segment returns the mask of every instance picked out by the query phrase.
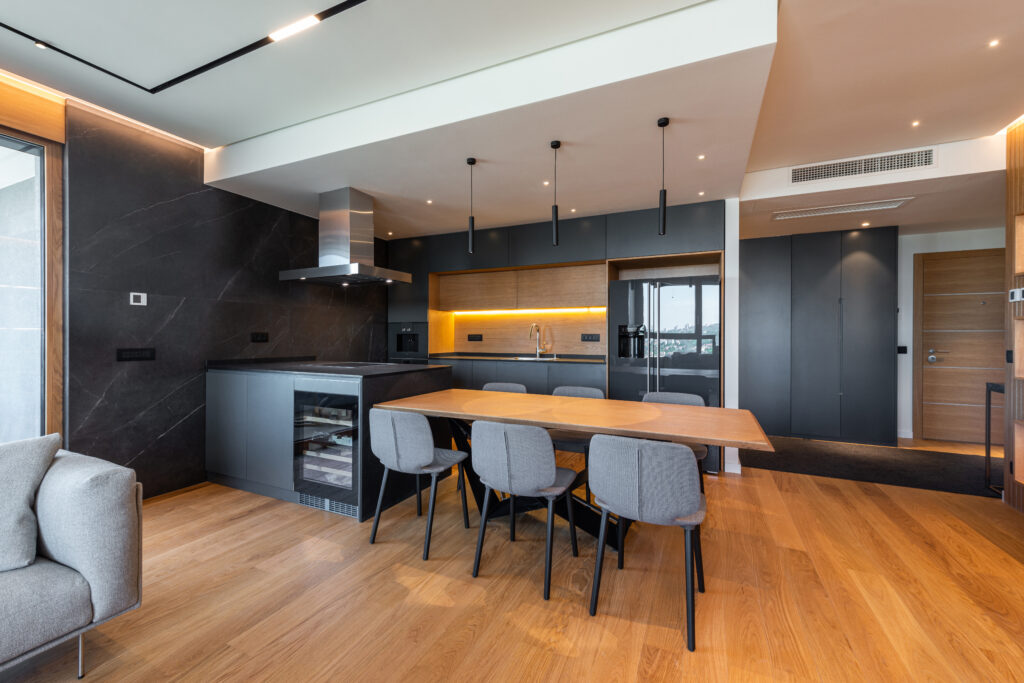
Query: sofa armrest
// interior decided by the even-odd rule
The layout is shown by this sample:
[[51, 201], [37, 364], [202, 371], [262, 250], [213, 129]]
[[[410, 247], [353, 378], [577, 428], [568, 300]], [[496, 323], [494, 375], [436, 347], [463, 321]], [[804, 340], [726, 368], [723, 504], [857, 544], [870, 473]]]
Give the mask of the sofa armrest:
[[60, 450], [43, 480], [36, 496], [36, 513], [39, 527], [38, 554], [79, 571], [90, 585], [94, 622], [100, 622], [137, 605], [141, 599], [141, 484], [137, 484], [134, 470], [95, 458]]

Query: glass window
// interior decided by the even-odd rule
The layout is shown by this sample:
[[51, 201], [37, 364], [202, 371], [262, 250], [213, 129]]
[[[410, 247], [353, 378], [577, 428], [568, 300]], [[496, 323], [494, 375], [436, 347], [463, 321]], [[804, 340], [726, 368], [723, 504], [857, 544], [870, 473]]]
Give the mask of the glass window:
[[41, 435], [43, 429], [44, 393], [44, 293], [43, 280], [44, 276], [43, 148], [0, 135], [0, 443]]

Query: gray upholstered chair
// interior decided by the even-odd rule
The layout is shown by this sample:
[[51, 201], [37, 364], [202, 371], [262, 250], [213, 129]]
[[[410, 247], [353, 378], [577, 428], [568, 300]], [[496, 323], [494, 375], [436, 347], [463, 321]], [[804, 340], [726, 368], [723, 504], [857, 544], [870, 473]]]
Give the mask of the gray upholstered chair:
[[[657, 392], [647, 392], [641, 400], [645, 402], [706, 407], [706, 402], [700, 395], [688, 393], [655, 391]], [[700, 486], [702, 493], [704, 489], [704, 483], [703, 479], [704, 469], [704, 462], [708, 453], [707, 446], [699, 444], [688, 444], [696, 458], [700, 475]]]
[[547, 527], [545, 560], [544, 599], [549, 599], [550, 588], [554, 503], [560, 497], [564, 497], [567, 507], [573, 556], [578, 556], [578, 549], [571, 492], [577, 480], [577, 472], [556, 466], [553, 446], [547, 431], [539, 427], [507, 424], [478, 420], [472, 424], [472, 465], [485, 487], [478, 540], [472, 574], [478, 576], [491, 493], [495, 490], [509, 493], [510, 537], [514, 539], [514, 503], [517, 496], [543, 498], [547, 499]]
[[527, 389], [525, 385], [519, 383], [507, 382], [488, 382], [483, 385], [482, 390], [487, 391], [513, 393], [527, 393]]
[[[558, 450], [583, 454], [586, 467], [590, 437], [586, 434], [582, 434], [565, 430], [551, 429], [549, 433], [554, 443], [554, 448]], [[592, 387], [566, 385], [557, 387], [552, 391], [552, 395], [582, 398], [605, 399], [605, 394], [601, 389]], [[591, 492], [587, 484], [586, 491], [587, 502], [591, 502]]]
[[463, 461], [468, 455], [464, 452], [435, 448], [428, 419], [420, 414], [372, 408], [369, 413], [371, 450], [384, 466], [384, 471], [370, 538], [371, 545], [375, 542], [389, 470], [417, 475], [417, 498], [419, 494], [419, 474], [430, 474], [431, 481], [427, 524], [422, 559], [428, 560], [436, 496], [438, 475], [458, 464], [458, 470], [464, 526], [469, 529]]
[[698, 590], [705, 592], [700, 540], [700, 526], [706, 515], [706, 499], [699, 489], [699, 474], [690, 448], [685, 445], [596, 434], [592, 440], [590, 450], [590, 482], [596, 501], [602, 511], [590, 608], [590, 615], [596, 614], [609, 512], [618, 515], [620, 568], [625, 539], [623, 519], [668, 526], [681, 526], [685, 531], [686, 609], [688, 650], [695, 650], [693, 574], [696, 565]]

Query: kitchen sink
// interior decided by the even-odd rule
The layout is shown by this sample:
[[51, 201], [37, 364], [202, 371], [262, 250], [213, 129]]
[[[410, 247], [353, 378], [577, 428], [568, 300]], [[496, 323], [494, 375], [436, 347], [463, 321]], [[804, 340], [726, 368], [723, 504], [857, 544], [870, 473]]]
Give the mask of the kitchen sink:
[[558, 360], [556, 357], [541, 357], [539, 358], [535, 356], [522, 356], [518, 357], [513, 357], [512, 360], [523, 361], [546, 362], [550, 362]]

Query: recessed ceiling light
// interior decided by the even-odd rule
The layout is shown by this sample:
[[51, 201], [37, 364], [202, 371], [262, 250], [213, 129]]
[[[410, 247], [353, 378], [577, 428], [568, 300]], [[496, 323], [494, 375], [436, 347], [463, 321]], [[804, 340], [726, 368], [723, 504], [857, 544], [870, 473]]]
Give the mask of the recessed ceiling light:
[[427, 199], [426, 202], [428, 205], [433, 203], [432, 199]]
[[704, 160], [706, 157], [706, 155], [704, 154], [699, 154], [697, 157], [698, 160]]
[[704, 196], [705, 194], [705, 192], [703, 191], [698, 192], [699, 196]]
[[292, 36], [317, 24], [320, 20], [314, 14], [306, 17], [273, 32], [268, 35], [271, 40], [276, 42]]
[[549, 181], [545, 180], [544, 179], [543, 184], [544, 186], [548, 186], [549, 185]]
[[302, 280], [306, 280], [306, 277], [301, 277], [298, 279]]
[[349, 285], [349, 283], [345, 282], [343, 284], [342, 282], [342, 287], [348, 287]]
[[989, 41], [988, 45], [990, 48], [998, 46], [1000, 43], [999, 39], [993, 39]]
[[571, 208], [570, 211], [571, 213], [575, 213], [576, 211], [576, 209], [575, 208]]
[[41, 41], [37, 41], [34, 43], [37, 48], [42, 49], [46, 49], [47, 45]]
[[918, 120], [914, 120], [911, 125], [913, 126], [911, 127], [917, 127], [920, 125], [920, 121]]
[[862, 228], [863, 227], [868, 227], [870, 226], [870, 222], [865, 221], [861, 223]]
[[393, 232], [389, 231], [387, 234], [388, 236], [392, 236], [393, 234]]
[[391, 279], [386, 279], [385, 283], [388, 284], [392, 283], [394, 281]]

